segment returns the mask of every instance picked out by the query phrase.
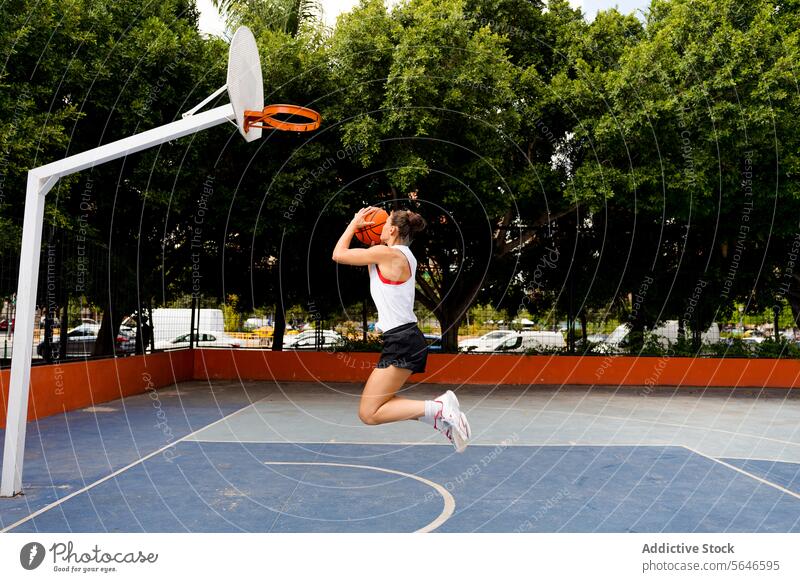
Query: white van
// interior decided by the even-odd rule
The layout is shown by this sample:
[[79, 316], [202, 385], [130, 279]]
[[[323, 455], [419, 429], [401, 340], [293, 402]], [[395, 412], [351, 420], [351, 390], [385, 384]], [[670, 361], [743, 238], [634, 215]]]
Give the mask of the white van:
[[563, 334], [558, 331], [522, 331], [507, 339], [499, 346], [496, 351], [516, 353], [520, 353], [530, 350], [550, 350], [561, 349], [567, 346]]
[[[155, 343], [174, 339], [179, 336], [190, 332], [192, 310], [188, 308], [157, 308], [152, 311], [153, 319], [152, 323], [154, 340]], [[195, 328], [210, 332], [224, 333], [224, 319], [222, 309], [200, 309], [195, 312]]]
[[243, 327], [244, 329], [251, 330], [263, 327], [271, 326], [272, 324], [269, 318], [263, 317], [250, 317], [244, 322]]
[[[668, 348], [671, 343], [677, 342], [679, 333], [678, 320], [668, 320], [651, 330], [646, 332], [649, 335], [654, 336], [662, 347]], [[619, 350], [630, 332], [630, 325], [626, 323], [618, 326], [598, 347], [598, 351], [610, 352]], [[705, 344], [716, 343], [720, 341], [720, 331], [719, 326], [715, 321], [705, 332], [701, 334], [701, 341]], [[691, 339], [691, 330], [685, 330], [687, 339]]]
[[508, 330], [506, 331], [495, 331], [475, 340], [467, 340], [459, 344], [459, 350], [477, 353], [520, 353], [533, 349], [538, 350], [557, 349], [564, 348], [566, 344], [562, 333], [558, 331], [525, 331], [519, 332]]

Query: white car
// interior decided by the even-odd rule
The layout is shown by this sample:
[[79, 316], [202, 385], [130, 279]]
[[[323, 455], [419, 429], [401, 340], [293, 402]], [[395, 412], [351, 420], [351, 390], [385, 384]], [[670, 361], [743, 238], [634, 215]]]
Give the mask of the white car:
[[263, 327], [271, 326], [271, 323], [269, 319], [265, 317], [251, 317], [246, 320], [243, 325], [245, 329], [251, 330]]
[[462, 340], [459, 344], [459, 351], [479, 353], [493, 352], [508, 339], [516, 336], [518, 332], [511, 330], [499, 330], [490, 332], [476, 339]]
[[[237, 339], [229, 337], [220, 332], [199, 331], [195, 333], [194, 346], [198, 348], [209, 347], [221, 347], [236, 348], [241, 347], [241, 341]], [[155, 349], [160, 350], [166, 349], [185, 348], [190, 346], [190, 334], [186, 333], [178, 336], [170, 340], [166, 340], [155, 343]]]
[[[284, 341], [284, 347], [288, 349], [315, 349], [316, 345], [316, 333], [313, 329], [293, 335], [285, 336]], [[334, 330], [322, 330], [322, 338], [323, 342], [321, 347], [324, 349], [333, 347], [343, 342], [342, 336]]]

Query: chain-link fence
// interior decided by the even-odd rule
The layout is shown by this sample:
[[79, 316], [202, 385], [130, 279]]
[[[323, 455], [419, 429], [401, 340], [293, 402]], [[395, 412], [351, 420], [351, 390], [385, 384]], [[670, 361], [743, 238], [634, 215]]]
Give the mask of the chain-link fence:
[[482, 306], [471, 309], [458, 333], [458, 351], [469, 353], [549, 353], [576, 354], [770, 357], [800, 357], [800, 334], [788, 303], [784, 303], [776, 308], [759, 313], [747, 313], [743, 305], [729, 317], [722, 317], [708, 324], [705, 329], [695, 330], [686, 322], [668, 319], [637, 327], [623, 317], [615, 317], [600, 311], [581, 314], [571, 320], [552, 311], [538, 317], [525, 313], [509, 317], [507, 313]]
[[[121, 357], [148, 352], [196, 347], [219, 348], [306, 350], [381, 350], [380, 333], [376, 328], [377, 313], [369, 298], [347, 308], [322, 314], [311, 305], [284, 305], [269, 296], [259, 309], [242, 307], [236, 295], [227, 295], [224, 299], [185, 292], [180, 279], [169, 289], [160, 281], [140, 282], [135, 267], [119, 262], [103, 244], [69, 232], [48, 228], [42, 250], [32, 353], [33, 363], [63, 361], [76, 358]], [[744, 357], [800, 357], [800, 334], [787, 301], [776, 308], [755, 312], [739, 304], [725, 317], [718, 317], [701, 330], [694, 330], [689, 323], [670, 318], [637, 327], [624, 313], [589, 309], [570, 317], [556, 309], [513, 313], [486, 305], [473, 305], [463, 316], [452, 351], [467, 353], [727, 356]], [[0, 365], [8, 366], [14, 349], [15, 296], [18, 274], [18, 254], [0, 249]], [[434, 314], [418, 302], [415, 311], [431, 352], [444, 351], [441, 326]], [[161, 298], [143, 295], [141, 288], [165, 286]], [[118, 283], [125, 280], [138, 282], [134, 285]]]
[[[730, 318], [715, 322], [699, 334], [676, 320], [663, 321], [650, 328], [637, 330], [628, 322], [598, 313], [576, 319], [572, 339], [568, 320], [551, 315], [537, 318], [528, 314], [509, 318], [505, 313], [479, 306], [470, 310], [459, 329], [457, 351], [464, 353], [646, 355], [765, 357], [800, 357], [800, 331], [795, 327], [788, 305], [775, 313], [748, 314], [743, 311]], [[38, 308], [36, 315], [32, 355], [34, 362], [49, 362], [83, 358], [133, 355], [137, 353], [188, 348], [230, 348], [273, 349], [276, 336], [276, 306], [254, 311], [239, 311], [234, 302], [205, 298], [193, 298], [189, 295], [162, 305], [147, 305], [124, 315], [107, 346], [99, 345], [105, 312], [95, 305], [87, 304], [84, 297], [70, 297], [66, 307]], [[380, 333], [375, 327], [377, 315], [372, 308], [359, 320], [341, 316], [321, 318], [296, 306], [286, 310], [281, 350], [380, 350]], [[13, 351], [15, 314], [13, 296], [4, 300], [0, 308], [0, 353], [3, 363], [8, 365]], [[427, 338], [431, 352], [442, 351], [442, 331], [438, 320], [418, 304], [419, 326]]]

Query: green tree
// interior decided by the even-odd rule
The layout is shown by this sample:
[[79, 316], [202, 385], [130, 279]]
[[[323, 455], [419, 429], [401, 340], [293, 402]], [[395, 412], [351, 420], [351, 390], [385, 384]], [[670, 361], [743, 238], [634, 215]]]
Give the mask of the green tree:
[[[3, 147], [15, 164], [7, 176], [4, 215], [16, 223], [11, 240], [18, 239], [24, 200], [26, 172], [30, 168], [113, 141], [176, 118], [194, 91], [205, 96], [213, 86], [208, 77], [224, 72], [224, 46], [220, 41], [204, 40], [197, 31], [197, 10], [190, 0], [172, 0], [144, 5], [130, 0], [108, 4], [80, 0], [76, 2], [55, 0], [42, 2], [8, 2], [0, 6], [5, 68], [0, 73], [3, 100], [13, 99], [19, 106], [3, 107], [1, 114], [11, 116], [8, 125], [4, 124]], [[170, 239], [173, 231], [162, 213], [169, 208], [180, 207], [202, 180], [197, 147], [210, 137], [204, 135], [191, 142], [174, 143], [65, 178], [48, 195], [45, 221], [51, 227], [104, 243], [92, 243], [94, 263], [87, 266], [86, 298], [104, 309], [104, 323], [95, 347], [98, 354], [111, 352], [120, 321], [160, 287], [162, 241]], [[76, 256], [63, 257], [74, 277]], [[196, 171], [183, 173], [187, 165]]]
[[[775, 243], [796, 229], [797, 187], [789, 177], [796, 171], [796, 133], [789, 119], [796, 107], [793, 73], [787, 71], [787, 59], [796, 54], [796, 11], [787, 4], [760, 0], [746, 5], [731, 1], [653, 1], [642, 38], [624, 50], [617, 67], [590, 81], [581, 76], [565, 94], [571, 108], [594, 102], [573, 138], [586, 155], [574, 167], [573, 187], [585, 200], [600, 187], [609, 208], [609, 229], [630, 231], [618, 294], [634, 293], [649, 276], [655, 280], [633, 322], [637, 329], [666, 318], [686, 318], [698, 341], [700, 332], [716, 318], [729, 312], [736, 298], [757, 304], [771, 304], [775, 286], [769, 281]], [[608, 250], [619, 257], [621, 249], [611, 244]]]
[[213, 5], [218, 9], [225, 19], [230, 29], [234, 29], [243, 24], [253, 26], [258, 33], [258, 28], [263, 27], [295, 37], [299, 35], [303, 28], [309, 25], [314, 29], [319, 22], [322, 11], [321, 3], [317, 0], [212, 0]]
[[487, 263], [510, 253], [520, 244], [516, 231], [507, 227], [516, 219], [508, 210], [513, 206], [512, 187], [505, 178], [511, 173], [521, 116], [515, 107], [514, 83], [518, 73], [507, 53], [508, 38], [481, 24], [460, 0], [441, 2], [415, 0], [399, 5], [389, 14], [381, 1], [366, 1], [339, 22], [331, 43], [334, 74], [342, 92], [336, 116], [341, 122], [342, 143], [360, 149], [363, 174], [371, 177], [358, 183], [359, 201], [381, 202], [390, 207], [408, 207], [421, 211], [431, 226], [414, 245], [419, 258], [418, 299], [435, 314], [442, 327], [445, 348], [454, 349], [458, 328], [484, 281]]

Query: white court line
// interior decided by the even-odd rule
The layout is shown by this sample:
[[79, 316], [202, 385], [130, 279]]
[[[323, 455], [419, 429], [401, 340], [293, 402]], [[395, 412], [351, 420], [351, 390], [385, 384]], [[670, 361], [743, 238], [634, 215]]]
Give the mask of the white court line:
[[[453, 447], [451, 444], [404, 441], [341, 441], [337, 440], [317, 441], [307, 441], [283, 440], [279, 441], [261, 440], [234, 440], [212, 439], [192, 439], [193, 442], [209, 443], [248, 444], [332, 444], [355, 445], [408, 445]], [[683, 445], [672, 443], [636, 443], [630, 444], [620, 443], [606, 444], [569, 442], [565, 443], [515, 443], [502, 441], [495, 443], [470, 443], [468, 447], [493, 447], [497, 446], [520, 447], [558, 447], [565, 446], [570, 447], [574, 446], [589, 447], [682, 447]]]
[[0, 533], [5, 533], [34, 518], [95, 487], [115, 477], [129, 469], [159, 454], [183, 441], [187, 440], [192, 436], [212, 426], [228, 420], [237, 414], [255, 405], [259, 400], [233, 412], [232, 413], [182, 437], [149, 454], [78, 490], [42, 508], [20, 520], [0, 530]]
[[782, 492], [798, 499], [800, 499], [800, 494], [799, 494], [777, 484], [773, 483], [721, 460], [702, 453], [688, 446], [682, 445], [686, 449], [698, 455], [711, 460], [749, 477], [764, 484], [774, 488]]
[[[218, 444], [299, 444], [305, 445], [318, 444], [368, 445], [436, 446], [452, 447], [448, 444], [429, 442], [399, 441], [341, 441], [337, 440], [319, 441], [271, 440], [238, 440], [195, 438], [190, 439], [194, 442]], [[470, 443], [468, 447], [495, 447], [499, 446], [510, 447], [634, 447], [678, 447], [690, 449], [689, 446], [674, 442], [664, 443], [608, 443], [604, 444], [572, 442], [558, 443], [526, 443], [498, 442], [496, 443]], [[730, 459], [777, 462], [792, 464], [800, 464], [800, 461], [793, 461], [778, 459], [743, 457], [724, 455], [722, 457]]]
[[443, 510], [437, 518], [422, 528], [418, 529], [413, 533], [427, 533], [433, 531], [439, 527], [452, 516], [455, 508], [455, 501], [453, 497], [446, 488], [435, 482], [416, 475], [395, 470], [366, 465], [362, 465], [322, 462], [276, 462], [266, 461], [264, 465], [321, 465], [335, 467], [360, 468], [393, 474], [413, 479], [429, 486], [437, 491], [443, 499], [444, 505]]
[[779, 459], [764, 458], [758, 457], [743, 457], [727, 455], [720, 455], [719, 459], [741, 460], [750, 461], [777, 462], [782, 463], [800, 465], [800, 461], [791, 461]]

